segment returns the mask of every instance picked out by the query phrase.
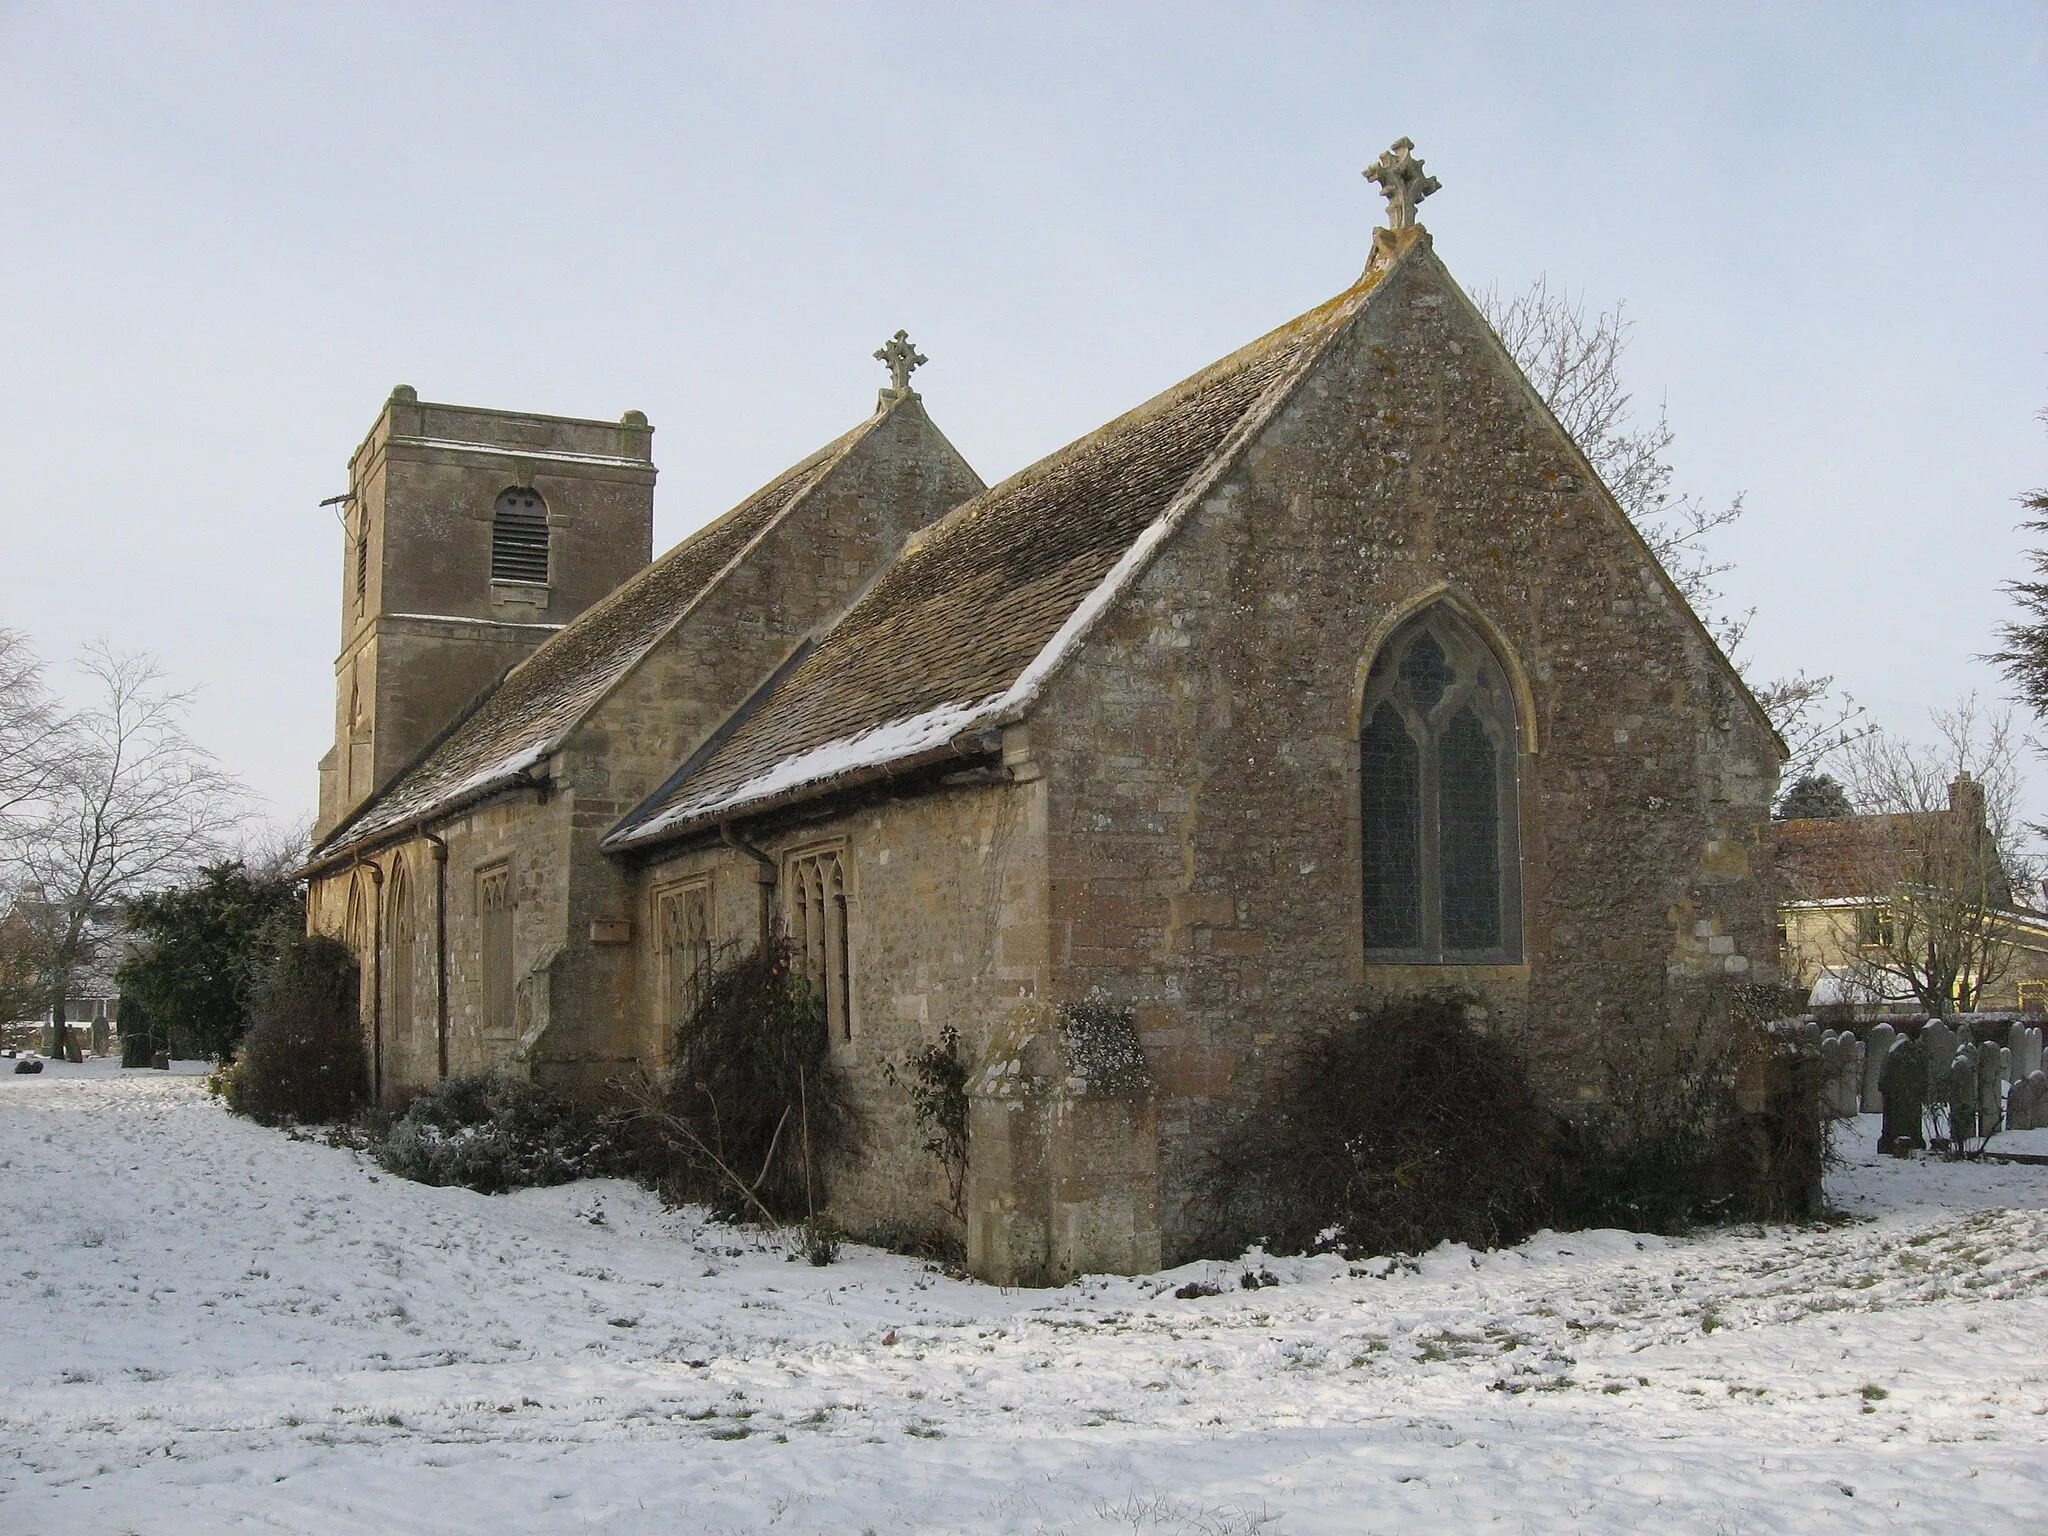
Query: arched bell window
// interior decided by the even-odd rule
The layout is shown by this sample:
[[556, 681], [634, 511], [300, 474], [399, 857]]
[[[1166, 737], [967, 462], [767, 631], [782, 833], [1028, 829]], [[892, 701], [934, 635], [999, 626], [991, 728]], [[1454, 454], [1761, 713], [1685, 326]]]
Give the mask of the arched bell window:
[[513, 487], [502, 492], [497, 499], [493, 515], [491, 573], [492, 580], [546, 585], [549, 579], [549, 531], [546, 504], [538, 492], [528, 487]]
[[1521, 957], [1516, 711], [1513, 695], [1494, 652], [1449, 608], [1437, 605], [1405, 624], [1381, 651], [1368, 677], [1361, 716], [1360, 761], [1364, 949], [1369, 961], [1502, 964]]

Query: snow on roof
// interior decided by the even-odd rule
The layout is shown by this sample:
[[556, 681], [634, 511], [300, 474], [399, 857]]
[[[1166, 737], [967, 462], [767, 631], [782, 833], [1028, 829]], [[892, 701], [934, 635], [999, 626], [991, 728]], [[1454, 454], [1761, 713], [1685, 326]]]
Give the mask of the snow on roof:
[[878, 413], [785, 472], [726, 514], [680, 543], [553, 635], [507, 674], [470, 714], [313, 850], [316, 862], [442, 812], [496, 787], [512, 787], [553, 751], [584, 716], [703, 596], [734, 570], [768, 530], [811, 491], [883, 416]]
[[963, 735], [1019, 719], [1089, 630], [1119, 597], [1379, 283], [1383, 266], [1338, 296], [964, 504], [917, 539], [788, 675], [766, 684], [726, 737], [615, 828], [603, 845], [614, 850], [653, 842], [805, 787], [822, 790], [855, 774], [897, 763]]

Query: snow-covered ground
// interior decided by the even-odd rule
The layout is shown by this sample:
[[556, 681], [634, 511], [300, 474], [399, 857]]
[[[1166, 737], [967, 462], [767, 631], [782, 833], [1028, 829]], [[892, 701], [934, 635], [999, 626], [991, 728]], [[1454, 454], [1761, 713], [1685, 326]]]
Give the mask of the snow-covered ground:
[[[1153, 1532], [2029, 1530], [2048, 1526], [2048, 1167], [1877, 1160], [1870, 1119], [1850, 1131], [1833, 1193], [1851, 1221], [1668, 1241], [1615, 1232], [1545, 1235], [1507, 1253], [1442, 1249], [1413, 1264], [1260, 1260], [1280, 1283], [1245, 1291], [1240, 1263], [1011, 1293], [948, 1279], [916, 1262], [856, 1249], [823, 1270], [612, 1181], [492, 1198], [394, 1181], [355, 1156], [230, 1119], [195, 1078], [88, 1063], [0, 1081], [0, 1532], [323, 1532]], [[1196, 1278], [1223, 1284], [1222, 1294], [1182, 1301], [1172, 1291]]]

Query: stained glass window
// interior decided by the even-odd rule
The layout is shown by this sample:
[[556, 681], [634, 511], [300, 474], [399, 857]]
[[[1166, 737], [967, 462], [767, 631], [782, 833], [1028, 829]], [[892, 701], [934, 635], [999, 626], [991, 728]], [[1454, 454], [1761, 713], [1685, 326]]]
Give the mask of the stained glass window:
[[1396, 707], [1384, 702], [1373, 713], [1362, 740], [1362, 779], [1365, 826], [1364, 849], [1365, 931], [1368, 948], [1405, 948], [1420, 943], [1420, 759], [1417, 747]]
[[1443, 945], [1448, 950], [1488, 949], [1498, 945], [1501, 935], [1499, 844], [1500, 810], [1495, 746], [1470, 704], [1459, 709], [1438, 739], [1438, 767]]
[[1409, 645], [1400, 665], [1400, 678], [1416, 708], [1426, 714], [1435, 707], [1457, 675], [1435, 638], [1425, 631]]
[[1360, 751], [1363, 941], [1369, 954], [1386, 960], [1492, 962], [1520, 958], [1515, 709], [1498, 662], [1486, 644], [1449, 609], [1438, 607], [1407, 624], [1380, 654], [1368, 679]]

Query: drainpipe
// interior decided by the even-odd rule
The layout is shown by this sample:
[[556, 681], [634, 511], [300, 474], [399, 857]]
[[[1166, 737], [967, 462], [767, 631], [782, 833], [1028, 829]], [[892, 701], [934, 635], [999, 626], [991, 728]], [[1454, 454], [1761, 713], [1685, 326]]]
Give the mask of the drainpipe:
[[719, 829], [722, 841], [728, 846], [755, 860], [759, 868], [760, 907], [759, 912], [759, 942], [762, 953], [766, 952], [774, 933], [775, 891], [779, 877], [779, 866], [773, 857], [740, 836], [731, 822], [720, 822]]
[[445, 839], [421, 828], [421, 836], [432, 846], [435, 865], [436, 1022], [439, 1079], [446, 1081], [449, 1071], [448, 1001], [448, 973], [446, 953], [446, 873], [448, 851]]

